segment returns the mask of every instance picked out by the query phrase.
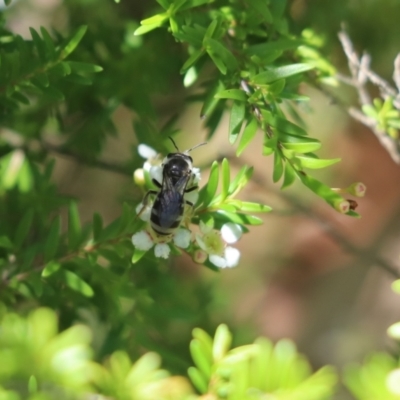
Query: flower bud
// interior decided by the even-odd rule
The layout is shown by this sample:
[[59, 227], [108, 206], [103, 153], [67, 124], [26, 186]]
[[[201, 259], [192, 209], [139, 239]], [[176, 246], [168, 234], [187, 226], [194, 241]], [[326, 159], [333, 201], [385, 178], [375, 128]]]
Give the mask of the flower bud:
[[361, 182], [355, 182], [346, 189], [347, 193], [348, 193], [356, 197], [364, 197], [364, 196], [366, 192], [366, 185]]
[[350, 204], [347, 200], [343, 199], [335, 202], [334, 205], [333, 205], [336, 210], [343, 214], [346, 214], [350, 209]]
[[194, 251], [193, 256], [193, 261], [199, 264], [203, 264], [207, 259], [208, 258], [208, 254], [204, 251], [200, 249], [198, 249]]
[[135, 170], [133, 175], [133, 179], [136, 185], [140, 186], [144, 186], [145, 182], [144, 172], [142, 168], [140, 168]]

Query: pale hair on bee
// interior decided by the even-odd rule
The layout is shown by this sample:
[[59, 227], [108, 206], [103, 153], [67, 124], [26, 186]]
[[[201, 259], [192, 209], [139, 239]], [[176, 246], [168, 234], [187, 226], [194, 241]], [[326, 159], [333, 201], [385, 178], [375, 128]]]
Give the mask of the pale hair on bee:
[[167, 154], [160, 167], [151, 174], [153, 183], [160, 190], [149, 190], [146, 194], [142, 202], [143, 206], [138, 215], [139, 217], [147, 206], [150, 196], [156, 196], [150, 212], [150, 225], [153, 231], [160, 237], [167, 238], [173, 235], [182, 222], [185, 209], [185, 206], [193, 207], [194, 203], [185, 198], [185, 194], [190, 193], [198, 189], [196, 175], [200, 174], [198, 169], [193, 167], [193, 160], [189, 153], [193, 150], [208, 143], [205, 142], [201, 143], [183, 152], [181, 152], [172, 138], [170, 138], [177, 152]]

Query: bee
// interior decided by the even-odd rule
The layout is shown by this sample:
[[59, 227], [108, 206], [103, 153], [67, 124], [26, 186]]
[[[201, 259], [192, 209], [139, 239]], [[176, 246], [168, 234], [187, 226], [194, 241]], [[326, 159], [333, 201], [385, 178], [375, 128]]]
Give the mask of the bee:
[[193, 160], [189, 153], [196, 148], [207, 143], [203, 142], [181, 153], [171, 136], [170, 138], [177, 152], [168, 154], [161, 165], [162, 171], [162, 183], [153, 178], [152, 181], [160, 190], [149, 190], [146, 194], [143, 200], [143, 207], [139, 214], [140, 215], [145, 208], [148, 202], [149, 196], [154, 195], [156, 196], [151, 209], [150, 220], [151, 228], [158, 236], [163, 237], [171, 236], [180, 225], [184, 214], [185, 204], [191, 207], [195, 206], [189, 201], [184, 199], [184, 195], [197, 189], [197, 185], [192, 183], [194, 179], [193, 166]]

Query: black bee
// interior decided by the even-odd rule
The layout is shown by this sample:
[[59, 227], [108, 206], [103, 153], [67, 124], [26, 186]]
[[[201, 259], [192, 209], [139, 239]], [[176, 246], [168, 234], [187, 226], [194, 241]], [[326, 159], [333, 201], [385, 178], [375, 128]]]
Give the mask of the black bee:
[[151, 226], [155, 233], [160, 236], [170, 236], [180, 226], [184, 212], [184, 208], [186, 204], [193, 207], [192, 203], [184, 199], [184, 194], [197, 189], [198, 185], [192, 185], [194, 176], [193, 171], [193, 159], [188, 153], [194, 149], [207, 143], [201, 143], [190, 149], [181, 153], [172, 138], [170, 138], [177, 151], [176, 153], [169, 153], [164, 160], [162, 164], [162, 183], [153, 178], [153, 183], [160, 189], [159, 191], [153, 190], [148, 191], [143, 200], [144, 209], [150, 195], [156, 195], [151, 211], [150, 220]]

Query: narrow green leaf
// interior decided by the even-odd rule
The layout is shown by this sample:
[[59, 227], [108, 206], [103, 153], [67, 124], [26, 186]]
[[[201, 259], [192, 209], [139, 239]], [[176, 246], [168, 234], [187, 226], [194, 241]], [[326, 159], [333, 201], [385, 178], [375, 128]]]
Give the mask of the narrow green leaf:
[[257, 203], [249, 202], [243, 202], [242, 200], [240, 207], [240, 211], [247, 212], [269, 212], [273, 209], [269, 206]]
[[141, 20], [140, 24], [143, 25], [155, 25], [160, 26], [169, 18], [167, 14], [165, 13], [161, 13], [163, 14], [158, 14], [143, 20]]
[[225, 222], [232, 222], [245, 225], [259, 225], [263, 224], [263, 220], [255, 216], [239, 213], [235, 213], [223, 210], [218, 210], [215, 214], [215, 219], [221, 220]]
[[199, 392], [203, 394], [207, 392], [208, 386], [207, 382], [205, 378], [197, 368], [193, 367], [189, 367], [188, 370], [188, 375], [194, 386]]
[[71, 61], [68, 61], [64, 63], [66, 64], [70, 67], [73, 72], [80, 73], [93, 73], [100, 72], [104, 69], [100, 66], [88, 63]]
[[185, 73], [186, 71], [196, 63], [205, 52], [204, 49], [198, 49], [200, 50], [196, 50], [186, 61], [182, 67], [180, 71], [181, 74]]
[[268, 3], [264, 0], [247, 0], [247, 4], [251, 7], [259, 14], [263, 17], [264, 21], [268, 23], [272, 23], [273, 22], [273, 18], [271, 13], [268, 7]]
[[170, 4], [171, 3], [167, 0], [156, 0], [166, 11], [169, 8]]
[[218, 19], [213, 19], [212, 21], [207, 28], [207, 29], [204, 36], [203, 43], [204, 47], [206, 44], [204, 41], [205, 40], [212, 37], [216, 28], [218, 24]]
[[282, 183], [281, 189], [288, 187], [293, 184], [297, 175], [294, 169], [288, 160], [285, 164], [284, 176], [283, 185]]
[[48, 60], [55, 60], [57, 56], [56, 49], [53, 41], [50, 35], [46, 29], [42, 26], [41, 25], [40, 30], [43, 38], [46, 51]]
[[243, 102], [234, 101], [231, 111], [230, 115], [229, 130], [229, 140], [230, 144], [234, 144], [237, 139], [239, 134], [241, 130], [242, 124], [245, 117], [245, 103]]
[[20, 221], [17, 227], [15, 235], [14, 242], [16, 248], [20, 248], [23, 243], [25, 240], [28, 234], [32, 224], [34, 215], [34, 210], [31, 208], [26, 211], [26, 212]]
[[272, 68], [257, 75], [253, 76], [252, 83], [257, 84], [269, 84], [280, 79], [286, 78], [306, 71], [310, 70], [314, 68], [312, 65], [299, 63], [300, 64], [294, 64], [278, 67]]
[[281, 155], [279, 150], [277, 149], [274, 153], [274, 161], [273, 178], [273, 182], [275, 183], [279, 181], [282, 176], [284, 171], [283, 162]]
[[228, 328], [225, 324], [220, 324], [217, 328], [214, 338], [212, 351], [214, 362], [218, 362], [222, 360], [230, 348], [232, 340], [232, 336]]
[[208, 381], [211, 375], [211, 360], [207, 356], [207, 355], [203, 353], [203, 347], [201, 343], [198, 339], [192, 339], [190, 343], [190, 350], [191, 356], [196, 366], [206, 379]]
[[202, 347], [203, 354], [207, 355], [211, 361], [212, 351], [212, 345], [213, 341], [210, 335], [202, 329], [198, 328], [194, 328], [192, 333], [194, 338], [198, 340], [201, 343]]
[[61, 266], [60, 263], [57, 262], [53, 260], [46, 264], [46, 265], [41, 274], [41, 276], [45, 278], [50, 276], [59, 270]]
[[225, 157], [222, 161], [222, 180], [221, 197], [221, 201], [224, 201], [228, 195], [229, 191], [230, 181], [230, 167], [229, 162]]
[[131, 261], [133, 265], [134, 264], [136, 263], [148, 252], [146, 251], [139, 250], [135, 248], [132, 257]]
[[64, 48], [61, 53], [61, 58], [65, 58], [73, 52], [76, 48], [80, 41], [81, 41], [87, 30], [87, 26], [82, 26], [77, 29], [77, 30]]
[[218, 187], [219, 177], [219, 167], [218, 162], [214, 161], [211, 167], [209, 179], [205, 188], [203, 202], [204, 206], [206, 206], [210, 204], [214, 197], [216, 193]]
[[232, 99], [246, 102], [248, 98], [245, 92], [239, 89], [228, 89], [218, 92], [215, 96], [215, 98], [228, 99]]
[[244, 130], [239, 143], [236, 153], [237, 156], [240, 156], [242, 153], [252, 141], [255, 136], [257, 132], [258, 124], [257, 120], [253, 117], [252, 117]]
[[57, 252], [59, 243], [61, 222], [60, 216], [57, 216], [53, 221], [49, 230], [44, 247], [44, 261], [47, 262], [51, 260]]
[[30, 27], [29, 29], [32, 37], [33, 42], [38, 52], [40, 60], [43, 62], [49, 61], [46, 58], [45, 42], [41, 39], [38, 33], [34, 28]]
[[307, 153], [312, 152], [318, 150], [321, 146], [321, 142], [316, 139], [311, 138], [303, 136], [284, 134], [279, 134], [279, 141], [286, 149], [295, 151], [301, 153]]
[[317, 157], [300, 156], [296, 156], [296, 160], [300, 165], [303, 168], [316, 169], [325, 168], [338, 162], [342, 160], [340, 158], [330, 159], [320, 159]]
[[207, 52], [210, 57], [220, 72], [224, 75], [227, 73], [227, 68], [223, 61], [219, 58], [219, 56], [214, 53], [211, 49], [207, 49]]
[[69, 206], [68, 215], [68, 245], [70, 249], [74, 249], [78, 247], [80, 243], [82, 230], [81, 229], [81, 225], [78, 208], [76, 202], [72, 201]]
[[64, 278], [66, 285], [75, 291], [81, 293], [83, 296], [88, 297], [93, 297], [94, 293], [94, 292], [90, 285], [86, 282], [83, 279], [73, 272], [65, 269], [64, 274]]
[[206, 51], [211, 55], [212, 54], [216, 57], [220, 59], [229, 70], [233, 71], [238, 68], [238, 63], [235, 57], [220, 41], [210, 38], [205, 38], [203, 42], [206, 48]]
[[4, 235], [3, 235], [1, 236], [0, 237], [0, 248], [12, 249], [13, 248], [13, 244], [12, 243], [8, 237]]
[[306, 136], [307, 132], [304, 129], [288, 120], [272, 114], [271, 112], [262, 108], [261, 113], [266, 122], [273, 127], [278, 129], [280, 131], [285, 133], [290, 134], [301, 136]]
[[253, 173], [253, 167], [243, 166], [238, 173], [234, 179], [231, 183], [229, 189], [229, 195], [230, 197], [234, 197], [247, 183], [250, 179]]
[[48, 97], [57, 101], [62, 101], [65, 99], [64, 95], [61, 91], [57, 89], [53, 86], [48, 86], [50, 87], [44, 88], [42, 90], [44, 95], [48, 96]]
[[99, 238], [101, 234], [103, 227], [103, 223], [102, 218], [100, 214], [96, 212], [93, 216], [92, 228], [93, 230], [93, 237], [96, 242]]
[[220, 81], [218, 81], [216, 86], [210, 90], [209, 90], [205, 100], [204, 101], [200, 114], [200, 118], [204, 118], [210, 115], [214, 111], [218, 104], [220, 100], [216, 98], [215, 99], [215, 94], [220, 91], [224, 90], [224, 84]]

